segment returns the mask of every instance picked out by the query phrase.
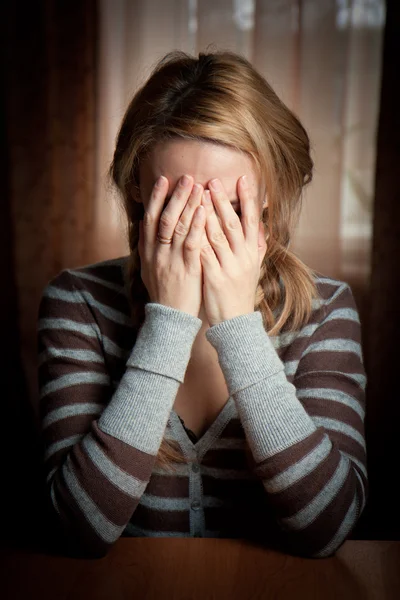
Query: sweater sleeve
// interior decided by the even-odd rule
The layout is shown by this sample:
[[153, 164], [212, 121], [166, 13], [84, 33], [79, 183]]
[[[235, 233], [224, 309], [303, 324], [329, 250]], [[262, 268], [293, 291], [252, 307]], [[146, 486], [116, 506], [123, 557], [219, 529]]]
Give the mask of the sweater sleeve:
[[305, 327], [301, 335], [292, 344], [301, 347], [298, 358], [287, 365], [287, 370], [292, 376], [292, 383], [263, 325], [261, 312], [255, 312], [228, 320], [210, 328], [205, 334], [217, 351], [230, 393], [234, 398], [254, 462], [254, 472], [261, 479], [267, 495], [266, 510], [272, 510], [288, 550], [293, 553], [314, 557], [322, 557], [332, 555], [348, 536], [365, 506], [367, 483], [366, 458], [364, 431], [364, 396], [366, 380], [362, 360], [359, 318], [350, 288], [344, 283], [323, 308], [321, 318], [315, 326]]
[[[84, 292], [75, 285], [75, 277], [64, 270], [45, 287], [39, 307], [38, 331], [40, 408], [45, 455], [46, 490], [50, 508], [65, 535], [66, 542], [89, 556], [104, 556], [110, 547], [120, 536], [133, 514], [148, 483], [178, 389], [184, 378], [194, 340], [201, 326], [201, 320], [187, 313], [156, 303], [148, 303], [145, 307], [145, 319], [126, 363], [126, 370], [115, 390], [107, 370], [101, 341], [102, 337]], [[113, 318], [122, 322], [126, 316], [105, 305], [98, 306], [99, 310], [114, 311]], [[111, 339], [105, 339], [109, 352], [117, 352], [117, 347]]]

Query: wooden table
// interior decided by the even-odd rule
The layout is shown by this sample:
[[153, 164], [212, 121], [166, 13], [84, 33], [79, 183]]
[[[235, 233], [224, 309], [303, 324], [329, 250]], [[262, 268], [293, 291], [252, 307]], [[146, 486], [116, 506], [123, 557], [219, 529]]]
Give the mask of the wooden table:
[[346, 600], [400, 600], [400, 541], [347, 541], [334, 557], [323, 559], [305, 559], [292, 557], [265, 549], [240, 540], [167, 538], [121, 538], [104, 558], [91, 560], [51, 556], [33, 552], [10, 550], [1, 552], [0, 597], [5, 600], [75, 600], [180, 599], [184, 600], [235, 599]]

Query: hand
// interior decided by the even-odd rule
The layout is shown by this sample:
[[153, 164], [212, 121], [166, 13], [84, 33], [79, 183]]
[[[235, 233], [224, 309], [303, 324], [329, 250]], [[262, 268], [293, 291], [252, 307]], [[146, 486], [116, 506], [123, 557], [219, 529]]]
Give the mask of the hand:
[[[151, 302], [159, 303], [188, 313], [198, 317], [202, 300], [202, 271], [200, 259], [201, 246], [205, 236], [205, 211], [201, 204], [203, 188], [200, 184], [193, 185], [193, 178], [188, 176], [185, 185], [183, 176], [179, 181], [164, 211], [163, 209], [168, 187], [168, 179], [161, 176], [153, 188], [147, 210], [144, 215], [144, 220], [140, 222], [138, 247], [141, 264], [141, 277], [148, 291]], [[173, 238], [171, 243], [163, 244], [158, 241], [157, 234], [166, 239]]]
[[[238, 191], [242, 215], [241, 220], [234, 210], [221, 183], [216, 180], [219, 188], [214, 190], [210, 181], [210, 191], [206, 190], [201, 201], [206, 209], [206, 231], [208, 243], [203, 244], [200, 255], [203, 271], [203, 295], [204, 307], [210, 326], [240, 315], [254, 312], [255, 296], [259, 279], [260, 268], [267, 249], [263, 223], [259, 221], [256, 201], [249, 193], [244, 177], [239, 179]], [[221, 226], [218, 221], [217, 213], [220, 218]]]

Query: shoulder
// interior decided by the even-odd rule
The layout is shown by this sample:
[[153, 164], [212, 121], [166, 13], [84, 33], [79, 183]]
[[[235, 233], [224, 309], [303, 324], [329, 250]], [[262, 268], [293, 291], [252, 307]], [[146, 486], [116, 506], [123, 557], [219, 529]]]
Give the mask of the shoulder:
[[129, 312], [127, 289], [128, 281], [127, 277], [128, 255], [117, 258], [93, 263], [74, 268], [64, 269], [49, 281], [43, 291], [42, 295], [40, 311], [45, 310], [50, 306], [56, 306], [65, 310], [72, 310], [74, 306], [81, 308], [85, 305], [90, 305], [92, 312], [100, 309], [104, 313], [103, 307], [113, 307], [122, 312]]
[[106, 260], [77, 267], [64, 269], [51, 279], [45, 287], [44, 293], [53, 288], [64, 289], [78, 292], [83, 291], [94, 292], [97, 296], [101, 291], [104, 288], [124, 294], [127, 287], [127, 280], [128, 256], [124, 256], [113, 259]]
[[334, 311], [339, 311], [344, 317], [346, 310], [358, 321], [358, 314], [353, 294], [350, 285], [346, 282], [328, 277], [318, 273], [314, 273], [314, 279], [318, 295], [317, 299], [313, 300], [311, 320], [314, 321], [324, 320], [328, 315]]
[[283, 331], [272, 340], [276, 349], [287, 350], [290, 346], [298, 352], [304, 351], [308, 345], [317, 338], [340, 338], [350, 336], [359, 341], [360, 335], [360, 324], [359, 315], [350, 285], [343, 281], [315, 273], [314, 279], [318, 296], [312, 302], [312, 308], [309, 320], [297, 331]]
[[[341, 378], [342, 391], [354, 394], [353, 385], [356, 385], [357, 393], [363, 393], [366, 382], [365, 372], [363, 364], [362, 339], [359, 315], [350, 285], [343, 281], [316, 274], [315, 281], [319, 297], [315, 302], [309, 321], [297, 334], [293, 342], [293, 350], [296, 354], [296, 359], [300, 359], [300, 363], [296, 363], [296, 375], [297, 380], [306, 373], [308, 378], [312, 372], [314, 377], [319, 377], [317, 384], [321, 388], [331, 386], [333, 390], [337, 384], [337, 377]], [[336, 379], [326, 380], [326, 373], [335, 373]], [[342, 385], [346, 381], [346, 390]]]
[[320, 274], [315, 274], [315, 281], [319, 298], [313, 301], [312, 313], [308, 322], [299, 334], [306, 335], [309, 343], [331, 339], [330, 345], [337, 350], [343, 350], [344, 346], [349, 348], [356, 345], [358, 352], [361, 341], [361, 327], [359, 315], [355, 300], [350, 286], [347, 282], [327, 277]]
[[126, 271], [129, 256], [120, 257], [84, 265], [79, 267], [64, 269], [55, 276], [49, 283], [54, 285], [70, 283], [71, 286], [78, 288], [84, 287], [86, 282], [92, 281], [100, 283], [110, 288], [120, 289], [124, 288], [126, 281]]

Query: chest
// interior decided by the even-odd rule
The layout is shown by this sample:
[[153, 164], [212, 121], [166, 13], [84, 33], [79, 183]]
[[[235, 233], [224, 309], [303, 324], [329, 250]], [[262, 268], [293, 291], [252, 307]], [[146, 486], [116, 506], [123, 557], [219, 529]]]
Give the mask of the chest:
[[209, 428], [215, 420], [229, 399], [229, 393], [222, 370], [219, 365], [217, 353], [211, 345], [207, 343], [194, 346], [185, 376], [185, 379], [178, 390], [173, 409], [184, 422], [186, 427], [192, 430], [200, 438]]

